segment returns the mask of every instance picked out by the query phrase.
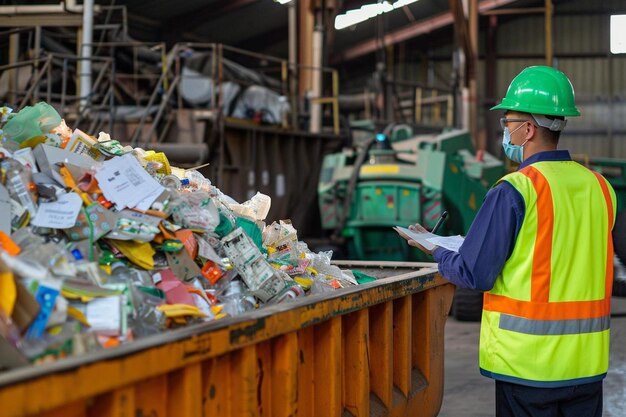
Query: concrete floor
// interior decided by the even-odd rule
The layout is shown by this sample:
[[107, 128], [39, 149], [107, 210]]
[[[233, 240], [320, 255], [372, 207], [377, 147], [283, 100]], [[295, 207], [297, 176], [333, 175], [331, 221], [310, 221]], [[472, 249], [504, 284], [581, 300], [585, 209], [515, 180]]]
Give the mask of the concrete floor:
[[[495, 382], [479, 374], [478, 363], [479, 323], [460, 322], [450, 316], [447, 322], [445, 332], [445, 359], [444, 394], [443, 403], [439, 417], [493, 417], [495, 413]], [[613, 297], [613, 317], [611, 323], [611, 347], [609, 372], [604, 382], [604, 410], [603, 417], [626, 417], [626, 298], [619, 298]]]

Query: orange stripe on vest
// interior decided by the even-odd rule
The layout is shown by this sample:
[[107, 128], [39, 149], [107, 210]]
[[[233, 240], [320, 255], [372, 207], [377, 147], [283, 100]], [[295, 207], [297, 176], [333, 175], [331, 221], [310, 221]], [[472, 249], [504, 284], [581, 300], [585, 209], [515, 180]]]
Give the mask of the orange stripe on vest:
[[549, 296], [551, 273], [552, 241], [553, 237], [554, 215], [553, 203], [551, 190], [547, 180], [539, 171], [531, 166], [519, 171], [530, 178], [537, 194], [537, 232], [534, 249], [533, 260], [533, 268], [531, 288], [531, 301], [536, 302], [549, 302]]
[[612, 291], [614, 269], [613, 260], [613, 255], [614, 251], [613, 246], [612, 231], [614, 219], [612, 200], [604, 178], [597, 173], [593, 172], [598, 180], [607, 204], [608, 218], [608, 233], [607, 256], [607, 263], [605, 280], [606, 280], [605, 286], [606, 290], [605, 296], [609, 299], [609, 304]]
[[605, 282], [605, 298], [601, 300], [585, 301], [549, 302], [549, 296], [551, 273], [551, 264], [554, 217], [552, 194], [546, 178], [535, 167], [529, 166], [519, 171], [531, 180], [537, 195], [537, 230], [533, 258], [533, 268], [530, 301], [517, 300], [504, 296], [484, 293], [484, 310], [493, 311], [530, 319], [543, 320], [561, 320], [594, 318], [608, 316], [610, 312], [610, 306], [613, 278], [613, 242], [612, 238], [613, 208], [610, 194], [603, 177], [594, 172], [602, 190], [607, 207], [609, 223], [608, 228], [607, 260]]

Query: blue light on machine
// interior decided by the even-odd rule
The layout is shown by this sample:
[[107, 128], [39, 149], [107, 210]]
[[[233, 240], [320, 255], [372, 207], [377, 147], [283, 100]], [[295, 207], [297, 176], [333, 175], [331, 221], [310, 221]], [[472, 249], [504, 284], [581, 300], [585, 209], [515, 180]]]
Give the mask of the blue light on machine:
[[376, 141], [381, 142], [385, 141], [386, 139], [386, 137], [384, 133], [377, 133], [375, 136]]

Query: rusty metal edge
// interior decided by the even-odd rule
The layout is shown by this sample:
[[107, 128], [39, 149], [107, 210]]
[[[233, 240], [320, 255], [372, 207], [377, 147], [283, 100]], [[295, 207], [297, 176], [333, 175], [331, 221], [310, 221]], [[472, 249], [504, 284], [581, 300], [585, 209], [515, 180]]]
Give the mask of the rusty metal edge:
[[[199, 355], [197, 361], [201, 360], [206, 356], [215, 356], [295, 330], [289, 328], [256, 338], [245, 339], [246, 330], [256, 330], [259, 322], [276, 315], [300, 309], [305, 310], [321, 303], [331, 303], [336, 300], [352, 296], [355, 303], [349, 309], [339, 309], [320, 314], [307, 322], [302, 323], [300, 327], [306, 327], [328, 319], [328, 318], [345, 314], [364, 308], [446, 283], [437, 273], [436, 264], [420, 263], [401, 263], [366, 261], [335, 262], [335, 263], [341, 266], [349, 265], [355, 268], [410, 269], [415, 268], [415, 270], [353, 287], [337, 290], [330, 294], [321, 294], [309, 296], [286, 303], [269, 306], [239, 316], [193, 325], [137, 340], [127, 345], [61, 360], [49, 364], [20, 368], [0, 374], [0, 388], [59, 373], [69, 372], [96, 362], [113, 360], [142, 352], [149, 349], [172, 343], [185, 341], [206, 333], [232, 328], [231, 332], [240, 331], [245, 340], [232, 340], [228, 350]], [[391, 290], [392, 295], [374, 302], [363, 300], [357, 302], [364, 294], [385, 289]]]

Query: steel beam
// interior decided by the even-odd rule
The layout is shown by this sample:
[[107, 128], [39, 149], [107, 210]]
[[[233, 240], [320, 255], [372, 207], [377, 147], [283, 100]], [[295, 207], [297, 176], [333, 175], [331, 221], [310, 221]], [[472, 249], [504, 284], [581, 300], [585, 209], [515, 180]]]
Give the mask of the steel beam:
[[486, 11], [482, 14], [487, 15], [523, 15], [545, 13], [545, 7], [529, 7], [527, 8], [517, 8], [501, 9]]
[[[386, 35], [383, 40], [384, 45], [389, 45], [404, 41], [436, 30], [451, 25], [454, 20], [451, 12], [446, 12], [437, 15], [425, 20], [414, 23]], [[334, 65], [339, 62], [351, 60], [376, 51], [380, 46], [378, 39], [370, 39], [370, 40], [360, 43], [334, 55], [331, 61]], [[481, 0], [478, 5], [479, 14], [513, 3], [518, 0]]]
[[[60, 5], [28, 5], [6, 6], [0, 6], [0, 27], [24, 27], [29, 26], [52, 27], [80, 27], [82, 23], [83, 5], [76, 6]], [[98, 4], [94, 8], [94, 13], [98, 13], [102, 10]]]
[[82, 26], [82, 14], [26, 14], [28, 15], [0, 16], [0, 27], [26, 27], [30, 26], [51, 27], [78, 27]]

